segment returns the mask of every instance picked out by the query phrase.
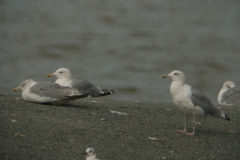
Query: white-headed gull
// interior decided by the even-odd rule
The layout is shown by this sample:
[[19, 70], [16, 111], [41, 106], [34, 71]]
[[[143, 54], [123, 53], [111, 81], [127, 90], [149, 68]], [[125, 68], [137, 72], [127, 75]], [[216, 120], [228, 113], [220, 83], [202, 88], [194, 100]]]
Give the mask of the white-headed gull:
[[218, 103], [219, 105], [234, 106], [240, 106], [240, 88], [239, 86], [235, 86], [235, 84], [231, 81], [225, 81], [218, 95], [218, 99], [217, 97]]
[[47, 77], [56, 76], [57, 78], [58, 79], [54, 82], [59, 84], [62, 86], [67, 86], [78, 89], [79, 93], [85, 94], [86, 93], [90, 95], [92, 96], [90, 97], [97, 97], [109, 95], [114, 93], [114, 90], [102, 89], [99, 87], [95, 85], [84, 79], [80, 78], [78, 78], [72, 79], [70, 70], [66, 68], [61, 68], [59, 69], [53, 73], [47, 74]]
[[35, 81], [31, 79], [27, 79], [19, 85], [19, 87], [14, 88], [13, 91], [22, 90], [22, 97], [24, 101], [34, 102], [39, 103], [45, 103], [57, 105], [61, 105], [65, 104], [70, 101], [75, 99], [87, 97], [90, 94], [80, 94], [77, 89], [76, 89], [69, 87], [60, 86], [59, 84], [48, 82], [35, 82]]
[[87, 155], [86, 160], [101, 160], [96, 158], [96, 153], [94, 148], [90, 147], [85, 150], [87, 151], [83, 153], [83, 155]]
[[[195, 126], [196, 122], [195, 120], [195, 116], [205, 116], [209, 115], [224, 119], [230, 121], [230, 120], [221, 110], [214, 106], [208, 98], [200, 91], [191, 87], [190, 85], [184, 84], [185, 78], [184, 74], [180, 71], [176, 70], [170, 73], [170, 74], [162, 76], [162, 78], [171, 78], [172, 82], [170, 88], [170, 92], [172, 96], [172, 99], [175, 104], [180, 110], [186, 114], [186, 117], [184, 130], [176, 130], [177, 132], [184, 133], [187, 135], [194, 135], [195, 133]], [[187, 132], [186, 128], [188, 117], [188, 115], [193, 115], [194, 119], [193, 123], [193, 132], [191, 133]]]

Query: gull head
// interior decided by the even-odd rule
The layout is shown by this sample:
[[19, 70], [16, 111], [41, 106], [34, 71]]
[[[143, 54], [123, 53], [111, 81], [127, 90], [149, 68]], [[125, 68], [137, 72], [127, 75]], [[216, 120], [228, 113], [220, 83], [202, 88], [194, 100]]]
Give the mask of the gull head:
[[30, 86], [31, 86], [31, 84], [35, 82], [35, 81], [31, 79], [26, 79], [28, 80], [23, 81], [19, 86], [13, 89], [13, 92], [16, 92], [18, 90], [24, 90]]
[[228, 90], [230, 88], [235, 87], [235, 84], [231, 81], [225, 81], [222, 87], [222, 90]]
[[92, 156], [94, 156], [96, 153], [94, 148], [90, 147], [85, 150], [87, 151], [83, 153], [83, 155]]
[[67, 79], [65, 78], [70, 79], [71, 79], [71, 73], [69, 69], [65, 68], [61, 68], [56, 71], [54, 72], [56, 73], [53, 73], [47, 74], [47, 77], [55, 76], [59, 79]]
[[163, 75], [162, 78], [171, 78], [173, 82], [174, 81], [184, 81], [185, 79], [185, 75], [183, 74], [184, 73], [178, 70], [174, 70], [176, 71], [173, 71], [167, 75]]

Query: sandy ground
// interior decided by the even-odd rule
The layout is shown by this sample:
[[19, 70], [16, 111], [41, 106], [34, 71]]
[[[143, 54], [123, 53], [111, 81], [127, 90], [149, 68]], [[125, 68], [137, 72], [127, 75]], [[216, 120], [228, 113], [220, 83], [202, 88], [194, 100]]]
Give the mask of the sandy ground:
[[[44, 105], [25, 102], [18, 96], [2, 96], [0, 98], [0, 122], [0, 159], [6, 160], [19, 159], [29, 160], [38, 159], [82, 160], [86, 158], [82, 154], [88, 146], [94, 147], [97, 153], [97, 157], [102, 160], [109, 159], [123, 160], [127, 159], [132, 160], [174, 159], [240, 159], [240, 108], [234, 107], [224, 107], [220, 108], [231, 118], [230, 122], [225, 120], [212, 117], [206, 118], [197, 118], [196, 135], [192, 137], [173, 131], [176, 129], [183, 129], [184, 125], [184, 116], [173, 104], [145, 102], [141, 101], [135, 102], [103, 100], [98, 98], [92, 100], [88, 99], [83, 99], [72, 102], [65, 106], [60, 106]], [[192, 117], [188, 124], [188, 130], [192, 132]]]

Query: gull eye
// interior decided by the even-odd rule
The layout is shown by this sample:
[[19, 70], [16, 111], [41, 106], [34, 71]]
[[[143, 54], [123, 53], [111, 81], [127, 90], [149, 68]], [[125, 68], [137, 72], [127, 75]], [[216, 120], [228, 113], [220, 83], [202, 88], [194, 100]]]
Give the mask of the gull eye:
[[62, 73], [64, 72], [60, 72], [58, 73]]
[[91, 153], [92, 151], [93, 150], [88, 151]]
[[20, 86], [23, 87], [25, 86], [25, 83], [24, 83]]
[[174, 75], [177, 75], [179, 73], [174, 73]]

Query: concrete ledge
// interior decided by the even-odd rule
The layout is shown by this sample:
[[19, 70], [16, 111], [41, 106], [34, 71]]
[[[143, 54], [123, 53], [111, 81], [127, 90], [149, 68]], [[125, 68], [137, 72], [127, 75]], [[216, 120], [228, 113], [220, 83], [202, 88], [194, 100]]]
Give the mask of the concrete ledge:
[[[97, 157], [102, 160], [107, 159], [128, 160], [179, 159], [240, 159], [239, 149], [240, 143], [240, 108], [234, 107], [224, 107], [220, 108], [231, 118], [230, 122], [212, 117], [206, 118], [196, 118], [199, 123], [196, 127], [196, 135], [192, 137], [181, 134], [174, 131], [176, 129], [183, 129], [184, 125], [184, 116], [173, 104], [144, 102], [135, 102], [104, 100], [97, 98], [92, 100], [88, 99], [83, 99], [72, 102], [65, 106], [56, 106], [36, 104], [23, 101], [20, 96], [2, 96], [0, 98], [0, 122], [0, 159], [6, 160], [21, 159], [27, 160], [38, 159], [48, 159], [77, 160], [85, 158], [82, 154], [88, 146], [94, 147], [97, 153]], [[192, 131], [191, 116], [188, 125], [189, 131]]]

